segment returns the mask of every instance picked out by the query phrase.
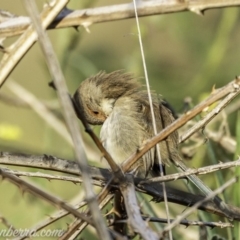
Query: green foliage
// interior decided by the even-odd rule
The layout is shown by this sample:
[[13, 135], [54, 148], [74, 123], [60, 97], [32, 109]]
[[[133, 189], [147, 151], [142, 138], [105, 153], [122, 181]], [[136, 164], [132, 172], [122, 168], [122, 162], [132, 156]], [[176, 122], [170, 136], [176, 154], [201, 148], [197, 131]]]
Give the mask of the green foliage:
[[[236, 135], [237, 143], [236, 152], [234, 156], [234, 160], [235, 159], [239, 158], [240, 154], [240, 112], [238, 111], [236, 123]], [[233, 204], [237, 206], [239, 206], [240, 204], [240, 196], [239, 192], [240, 186], [240, 182], [238, 181], [235, 185], [232, 192], [233, 196]], [[237, 222], [233, 231], [233, 235], [235, 239], [238, 239], [240, 236], [240, 224], [238, 221], [238, 224]], [[239, 177], [240, 175], [240, 168], [235, 168], [234, 173], [234, 175]]]

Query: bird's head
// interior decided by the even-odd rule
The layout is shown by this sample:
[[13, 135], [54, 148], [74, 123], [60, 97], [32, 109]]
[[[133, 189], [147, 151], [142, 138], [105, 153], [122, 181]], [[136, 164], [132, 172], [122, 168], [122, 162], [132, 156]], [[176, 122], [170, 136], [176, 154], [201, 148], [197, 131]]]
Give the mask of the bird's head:
[[73, 97], [76, 106], [78, 110], [82, 111], [88, 123], [95, 125], [101, 125], [111, 113], [114, 106], [115, 101], [122, 96], [129, 94], [135, 91], [141, 87], [140, 83], [130, 74], [122, 71], [115, 71], [108, 74], [102, 71], [97, 74], [85, 80], [81, 83], [79, 87], [76, 91]]

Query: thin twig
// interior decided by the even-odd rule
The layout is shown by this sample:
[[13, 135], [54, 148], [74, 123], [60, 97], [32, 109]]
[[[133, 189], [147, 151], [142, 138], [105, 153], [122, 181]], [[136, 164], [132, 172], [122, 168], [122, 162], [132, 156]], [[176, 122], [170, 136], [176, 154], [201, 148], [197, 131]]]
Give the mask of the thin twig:
[[14, 231], [16, 229], [5, 217], [4, 218], [2, 214], [0, 214], [0, 222], [4, 225], [5, 225], [7, 229], [11, 229], [11, 231]]
[[41, 118], [55, 130], [71, 147], [73, 147], [73, 143], [68, 131], [67, 130], [65, 125], [43, 104], [31, 93], [24, 88], [16, 82], [14, 81], [9, 81], [7, 84], [8, 88], [18, 97], [22, 99], [25, 103], [32, 107], [32, 108], [38, 115]]
[[[2, 168], [4, 171], [10, 174], [12, 174], [19, 177], [22, 176], [29, 177], [33, 177], [42, 178], [48, 180], [58, 180], [75, 183], [81, 183], [83, 182], [82, 178], [77, 177], [73, 177], [60, 175], [55, 175], [38, 172], [28, 172], [13, 170], [6, 168]], [[104, 185], [103, 181], [99, 180], [92, 180], [92, 184], [96, 186], [103, 187]]]
[[[1, 88], [7, 78], [14, 68], [22, 58], [37, 40], [37, 35], [36, 33], [33, 29], [31, 25], [30, 25], [22, 35], [9, 49], [5, 54], [2, 59], [0, 65], [1, 72], [0, 77], [0, 88]], [[52, 0], [45, 9], [41, 12], [42, 26], [45, 30], [53, 20], [66, 5], [69, 1], [70, 0], [60, 0], [58, 1]]]
[[83, 141], [79, 132], [78, 126], [75, 118], [74, 117], [74, 112], [72, 104], [69, 98], [67, 89], [63, 74], [58, 61], [53, 50], [51, 43], [46, 33], [43, 29], [37, 8], [36, 3], [31, 0], [24, 0], [25, 6], [32, 20], [34, 26], [38, 35], [38, 39], [46, 60], [51, 76], [58, 91], [57, 91], [60, 102], [64, 111], [64, 116], [72, 138], [74, 145], [77, 163], [82, 172], [83, 184], [86, 195], [86, 199], [88, 202], [89, 208], [91, 212], [94, 224], [99, 235], [99, 239], [110, 240], [110, 236], [105, 224], [103, 218], [99, 209], [98, 205], [93, 189], [90, 178], [89, 173], [86, 155], [83, 148]]
[[202, 203], [207, 201], [211, 199], [215, 196], [223, 191], [228, 187], [233, 184], [237, 182], [238, 178], [236, 176], [228, 181], [219, 188], [214, 191], [213, 190], [213, 194], [211, 194], [203, 199], [202, 201], [198, 202], [195, 204], [190, 208], [184, 211], [181, 215], [177, 216], [175, 220], [169, 225], [167, 225], [164, 229], [162, 233], [162, 237], [163, 236], [169, 231], [177, 225], [178, 225], [180, 221], [184, 219], [200, 206]]
[[[87, 223], [78, 219], [73, 225], [71, 229], [69, 228], [66, 232], [62, 237], [64, 237], [60, 240], [71, 239], [75, 239], [84, 229], [87, 225]], [[99, 204], [102, 204], [105, 200], [105, 199], [109, 194], [111, 189], [111, 184], [114, 178], [115, 177], [111, 177], [110, 179], [98, 195], [98, 200]], [[85, 213], [88, 215], [90, 213], [89, 210]], [[77, 229], [76, 231], [74, 230]]]
[[92, 139], [98, 148], [101, 152], [103, 156], [108, 163], [112, 170], [114, 175], [115, 175], [115, 179], [119, 179], [119, 180], [124, 177], [121, 169], [117, 163], [116, 165], [116, 163], [111, 156], [106, 150], [103, 146], [101, 142], [94, 132], [93, 133], [92, 129], [86, 120], [84, 115], [82, 113], [81, 109], [80, 109], [77, 107], [75, 107], [75, 102], [73, 98], [71, 98], [73, 104], [75, 108], [75, 111], [78, 117], [81, 121], [86, 131]]
[[[205, 197], [201, 195], [189, 193], [190, 192], [184, 192], [180, 190], [171, 188], [172, 187], [167, 186], [166, 191], [167, 189], [167, 194], [169, 202], [175, 203], [178, 204], [185, 206], [190, 207], [202, 200], [206, 198]], [[163, 201], [163, 197], [162, 188], [161, 184], [157, 183], [153, 183], [145, 184], [139, 186], [136, 181], [136, 188], [137, 190], [146, 194], [153, 197], [152, 201], [161, 202]], [[225, 216], [223, 211], [218, 208], [212, 201], [208, 201], [206, 202], [202, 202], [202, 204], [197, 209], [201, 210], [215, 214], [219, 216]], [[231, 212], [231, 216], [234, 220], [239, 221], [240, 221], [240, 208], [234, 206], [228, 205], [227, 205], [229, 209]]]
[[204, 119], [203, 119], [196, 124], [183, 135], [179, 138], [179, 143], [181, 143], [183, 142], [195, 133], [200, 129], [204, 127], [218, 114], [226, 107], [228, 103], [236, 97], [239, 93], [239, 91], [231, 93], [224, 98], [219, 104], [204, 117]]
[[[60, 210], [45, 219], [38, 223], [34, 226], [29, 229], [29, 233], [33, 232], [37, 232], [64, 217], [68, 215], [69, 215], [69, 213], [68, 211]], [[110, 193], [105, 199], [105, 200], [101, 205], [100, 203], [99, 207], [101, 210], [113, 197], [112, 193], [111, 195]], [[82, 207], [87, 205], [87, 203], [88, 202], [84, 201], [77, 204], [74, 204], [74, 209], [78, 209]], [[16, 238], [12, 239], [14, 240], [22, 240], [28, 237], [28, 235], [26, 235]]]
[[[134, 4], [129, 3], [123, 4], [100, 7], [77, 10], [73, 10], [65, 9], [60, 13], [49, 27], [48, 29], [52, 29], [61, 28], [81, 26], [88, 28], [91, 24], [127, 19], [135, 17], [133, 5]], [[171, 13], [186, 11], [191, 11], [195, 13], [200, 14], [205, 10], [218, 8], [240, 6], [240, 0], [230, 0], [226, 1], [216, 0], [207, 0], [209, 1], [201, 0], [196, 1], [194, 0], [182, 1], [170, 0], [166, 1], [158, 0], [159, 1], [154, 0], [150, 1], [138, 1], [137, 8], [138, 13], [139, 17], [164, 14]], [[30, 22], [28, 17], [19, 16], [11, 16], [6, 20], [5, 18], [5, 23], [0, 24], [0, 37], [2, 38], [14, 36], [22, 33], [28, 27]]]
[[[188, 220], [184, 219], [182, 220], [178, 223], [187, 227], [192, 226], [204, 226], [212, 228], [217, 227], [224, 228], [233, 227], [233, 224], [226, 222], [227, 223], [219, 222], [208, 222], [200, 221]], [[152, 217], [142, 216], [143, 219], [148, 222], [166, 223], [168, 223], [168, 220], [163, 218]], [[173, 222], [174, 220], [175, 219], [170, 219], [170, 222]], [[118, 221], [121, 222], [125, 222], [128, 220], [121, 220], [123, 221]], [[114, 224], [114, 223], [115, 222], [111, 223]], [[111, 227], [111, 224], [110, 225]]]
[[1, 169], [0, 170], [0, 174], [4, 180], [5, 179], [6, 179], [12, 183], [17, 186], [23, 191], [27, 191], [47, 201], [52, 204], [57, 206], [67, 211], [75, 216], [85, 221], [89, 224], [93, 225], [93, 223], [91, 219], [84, 214], [83, 214], [79, 212], [71, 206], [66, 203], [63, 201], [50, 194], [45, 191], [42, 190], [38, 187], [28, 183], [20, 178], [6, 172]]
[[[148, 98], [150, 107], [151, 115], [153, 130], [155, 136], [157, 135], [157, 131], [156, 122], [154, 111], [153, 103], [152, 98], [149, 81], [148, 75], [147, 68], [144, 51], [142, 40], [141, 32], [140, 27], [138, 16], [138, 13], [136, 5], [136, 0], [133, 0], [134, 5], [134, 9], [138, 34], [139, 45], [142, 61], [145, 79], [146, 84], [147, 88]], [[158, 145], [157, 143], [156, 147], [158, 163], [159, 163], [159, 169], [162, 177], [164, 174], [164, 173], [161, 156], [161, 151], [159, 143]], [[165, 183], [163, 183], [163, 189], [164, 199], [164, 203], [167, 217], [168, 221], [170, 219], [169, 212], [168, 200], [167, 199]], [[169, 230], [169, 239], [171, 240], [173, 239], [171, 230], [170, 232]]]
[[196, 169], [190, 169], [190, 168], [185, 172], [178, 173], [174, 174], [171, 174], [164, 176], [157, 177], [145, 180], [144, 180], [139, 184], [143, 183], [160, 182], [164, 182], [176, 180], [180, 178], [183, 178], [189, 175], [196, 174], [206, 174], [220, 170], [238, 166], [240, 166], [240, 157], [238, 160], [230, 162], [222, 163], [217, 164], [203, 167]]
[[[33, 109], [32, 106], [21, 98], [8, 96], [9, 95], [0, 92], [0, 101], [11, 106], [18, 107], [26, 108], [30, 108]], [[52, 111], [56, 111], [59, 110], [59, 105], [58, 101], [54, 100], [47, 101], [43, 100], [37, 100], [40, 102], [47, 108]]]
[[204, 129], [204, 133], [208, 139], [212, 139], [211, 140], [218, 143], [221, 147], [225, 149], [230, 153], [234, 154], [236, 150], [237, 144], [236, 139], [233, 137], [222, 133], [218, 131], [214, 131], [210, 130], [208, 127]]

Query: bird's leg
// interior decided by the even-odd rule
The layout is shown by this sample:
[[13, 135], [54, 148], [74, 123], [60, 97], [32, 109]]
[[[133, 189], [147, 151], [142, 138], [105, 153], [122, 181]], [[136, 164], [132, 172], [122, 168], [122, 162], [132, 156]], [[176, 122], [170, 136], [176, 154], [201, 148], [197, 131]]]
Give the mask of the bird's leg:
[[121, 220], [125, 218], [126, 217], [126, 213], [123, 196], [119, 190], [116, 190], [114, 197], [114, 229], [115, 231], [125, 235], [127, 230], [127, 225], [124, 223], [117, 223], [118, 220]]

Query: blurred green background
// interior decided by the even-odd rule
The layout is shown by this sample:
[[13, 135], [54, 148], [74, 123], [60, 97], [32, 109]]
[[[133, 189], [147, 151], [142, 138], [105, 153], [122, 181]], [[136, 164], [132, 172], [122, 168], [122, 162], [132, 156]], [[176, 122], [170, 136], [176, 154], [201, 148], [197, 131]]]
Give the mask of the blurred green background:
[[[195, 105], [209, 94], [214, 86], [221, 87], [239, 75], [240, 35], [239, 8], [228, 8], [205, 11], [203, 16], [188, 12], [145, 17], [140, 19], [143, 43], [151, 88], [168, 100], [178, 114], [184, 110], [184, 100], [187, 96], [192, 98], [192, 104]], [[84, 28], [79, 27], [77, 32], [74, 28], [47, 31], [50, 37], [66, 78], [70, 93], [74, 92], [82, 80], [102, 70], [109, 72], [119, 69], [124, 69], [131, 72], [137, 77], [144, 77], [135, 18], [119, 21], [97, 24], [90, 26], [91, 33], [87, 33]], [[54, 130], [37, 114], [27, 107], [17, 107], [0, 100], [0, 151], [19, 152], [37, 154], [48, 154], [67, 159], [74, 159], [74, 154], [71, 145]], [[16, 99], [15, 95], [8, 85], [8, 81], [14, 80], [40, 100], [55, 104], [57, 100], [56, 94], [48, 85], [51, 79], [38, 44], [35, 44], [12, 73], [0, 93]], [[4, 180], [0, 186], [0, 213], [4, 216], [16, 227], [27, 227], [31, 226], [43, 217], [52, 213], [54, 209], [46, 203], [28, 194], [22, 196], [18, 189]], [[218, 161], [234, 160], [234, 155], [220, 150], [210, 142], [200, 147], [192, 165], [196, 167], [211, 164], [210, 156]], [[68, 201], [78, 194], [80, 190], [79, 185], [68, 183], [35, 179], [29, 179]], [[78, 9], [124, 3], [122, 1], [88, 1], [71, 1], [67, 8]], [[6, 10], [18, 15], [27, 15], [21, 1], [9, 0], [3, 0], [0, 4], [0, 9]], [[83, 132], [91, 162], [99, 165], [100, 154], [92, 144], [88, 136]], [[228, 119], [231, 135], [236, 138], [237, 114], [233, 112]], [[211, 234], [220, 233], [229, 239], [237, 232], [225, 230], [211, 230]], [[199, 230], [195, 227], [190, 227], [188, 231], [188, 239], [196, 239]], [[179, 239], [184, 239], [184, 227], [179, 227], [174, 234]], [[57, 227], [67, 228], [66, 222], [74, 218], [70, 217], [56, 223]], [[57, 106], [55, 110], [58, 119], [62, 120], [61, 109]], [[210, 176], [203, 180], [213, 186], [217, 186]], [[222, 177], [227, 180], [232, 173], [225, 171]], [[18, 38], [14, 38], [5, 40], [6, 46]], [[173, 206], [172, 215], [182, 213]], [[233, 198], [227, 198], [232, 204], [239, 205]], [[220, 220], [206, 214], [208, 219]], [[45, 1], [38, 1], [39, 8]], [[232, 194], [233, 189], [227, 193]], [[5, 226], [0, 224], [0, 229]], [[144, 78], [140, 79], [144, 84]], [[99, 128], [95, 128], [98, 133]]]

